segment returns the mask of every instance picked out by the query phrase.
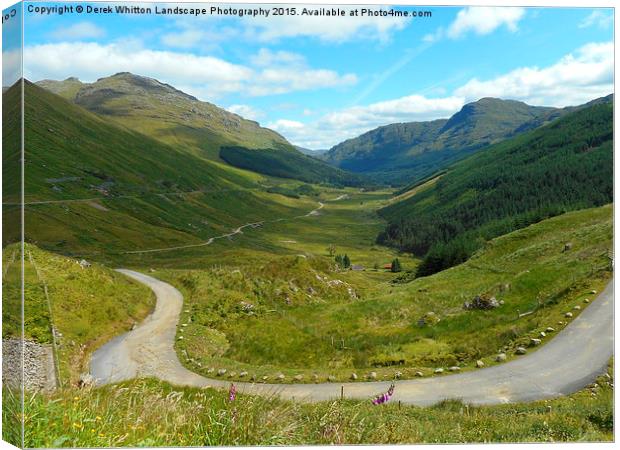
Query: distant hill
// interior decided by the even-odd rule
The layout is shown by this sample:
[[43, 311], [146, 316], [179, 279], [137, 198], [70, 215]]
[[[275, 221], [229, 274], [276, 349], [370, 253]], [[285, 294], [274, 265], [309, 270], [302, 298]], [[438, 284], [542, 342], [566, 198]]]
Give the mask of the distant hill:
[[462, 262], [486, 240], [501, 235], [551, 216], [571, 210], [599, 206], [613, 201], [613, 97], [609, 96], [589, 103], [586, 107], [576, 109], [552, 123], [491, 146], [456, 164], [436, 181], [379, 211], [390, 224], [378, 238], [379, 242], [419, 255], [426, 255], [418, 274], [426, 275]]
[[407, 184], [426, 177], [456, 161], [474, 153], [478, 150], [524, 131], [535, 128], [568, 112], [554, 108], [531, 106], [519, 101], [485, 98], [468, 104], [450, 118], [424, 122], [399, 123], [383, 126], [341, 143], [330, 149], [324, 158], [329, 163], [346, 170], [367, 174], [376, 179], [388, 181], [394, 184]]
[[[74, 77], [61, 81], [43, 80], [36, 84], [84, 108], [119, 124], [199, 157], [228, 163], [233, 166], [263, 174], [296, 179], [313, 183], [334, 183], [340, 185], [361, 185], [363, 176], [348, 174], [323, 162], [303, 155], [283, 137], [274, 131], [209, 103], [201, 101], [169, 85], [150, 78], [123, 72], [110, 77], [102, 78], [91, 84], [82, 83]], [[261, 156], [247, 154], [248, 150], [261, 152]], [[231, 148], [242, 149], [233, 154]]]
[[314, 157], [319, 159], [329, 151], [328, 149], [323, 149], [313, 150], [298, 146], [294, 147], [300, 152], [306, 155]]
[[169, 85], [147, 77], [122, 72], [109, 77], [102, 78], [93, 83], [82, 83], [75, 78], [59, 81], [43, 80], [37, 84], [95, 113], [106, 116], [122, 125], [170, 144], [177, 145], [199, 152], [202, 156], [217, 159], [221, 145], [242, 145], [249, 148], [264, 148], [280, 144], [291, 147], [287, 140], [274, 131], [260, 126], [257, 122], [245, 119], [207, 102], [203, 102]]

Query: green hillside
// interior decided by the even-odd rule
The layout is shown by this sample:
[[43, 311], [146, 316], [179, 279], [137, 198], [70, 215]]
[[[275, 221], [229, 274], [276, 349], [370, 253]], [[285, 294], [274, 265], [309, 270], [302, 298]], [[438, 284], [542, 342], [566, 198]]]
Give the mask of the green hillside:
[[260, 127], [258, 123], [244, 119], [207, 102], [203, 102], [168, 85], [147, 77], [122, 72], [109, 77], [102, 78], [93, 83], [81, 83], [74, 78], [61, 81], [44, 80], [38, 83], [42, 86], [97, 114], [103, 115], [120, 124], [167, 143], [186, 150], [199, 150], [201, 154], [217, 160], [220, 145], [242, 145], [253, 148], [271, 147], [275, 144], [290, 145], [283, 137], [271, 130]]
[[274, 149], [249, 149], [242, 147], [223, 147], [220, 152], [220, 157], [232, 166], [238, 167], [267, 175], [283, 178], [290, 178], [312, 183], [320, 183], [341, 186], [360, 186], [370, 183], [365, 177], [335, 168], [322, 161], [298, 152], [291, 152]]
[[418, 273], [425, 275], [462, 262], [485, 240], [566, 211], [601, 205], [613, 201], [613, 106], [611, 102], [598, 103], [573, 113], [546, 126], [493, 146], [459, 163], [430, 187], [385, 208], [379, 213], [391, 223], [379, 236], [378, 241], [420, 255], [427, 255]]
[[339, 144], [329, 150], [324, 159], [335, 166], [355, 172], [367, 174], [375, 179], [388, 181], [394, 184], [406, 184], [423, 178], [443, 168], [457, 160], [465, 157], [488, 145], [537, 126], [560, 115], [562, 111], [552, 108], [531, 106], [522, 102], [489, 98], [484, 98], [478, 101], [468, 104], [450, 118], [426, 122], [417, 122], [393, 124], [381, 127]]
[[[267, 184], [261, 176], [196, 156], [134, 131], [130, 131], [42, 89], [26, 81], [25, 92], [26, 156], [26, 238], [45, 248], [66, 254], [108, 254], [134, 250], [198, 243], [247, 222], [273, 217], [293, 216], [311, 210], [317, 203], [307, 199], [293, 200], [277, 195], [268, 195], [261, 183]], [[4, 243], [17, 240], [17, 230], [10, 234], [4, 233]], [[8, 98], [20, 99], [9, 90]]]

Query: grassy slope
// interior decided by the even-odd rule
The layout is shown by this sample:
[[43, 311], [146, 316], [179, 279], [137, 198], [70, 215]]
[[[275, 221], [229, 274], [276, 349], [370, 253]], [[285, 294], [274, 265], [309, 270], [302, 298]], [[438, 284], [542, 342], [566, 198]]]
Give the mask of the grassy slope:
[[[239, 395], [233, 404], [227, 401], [227, 393], [206, 389], [179, 388], [148, 380], [138, 381], [86, 391], [61, 390], [49, 396], [39, 395], [29, 396], [26, 401], [26, 447], [208, 446], [269, 445], [447, 443], [613, 441], [613, 393], [611, 376], [603, 376], [598, 381], [599, 387], [585, 390], [564, 398], [531, 403], [485, 407], [465, 407], [461, 402], [447, 401], [430, 408], [400, 406], [395, 403], [379, 406], [366, 402], [343, 400], [311, 405], [281, 401], [277, 399]], [[4, 426], [5, 437], [19, 439], [14, 431]], [[15, 405], [17, 398], [5, 392], [5, 401]], [[6, 409], [2, 423], [9, 424], [11, 419]]]
[[320, 183], [344, 186], [361, 186], [369, 182], [365, 177], [335, 168], [322, 161], [298, 152], [283, 151], [276, 149], [250, 149], [242, 147], [223, 147], [220, 151], [220, 157], [233, 166], [276, 177], [296, 179], [311, 183]]
[[[458, 365], [467, 370], [478, 358], [491, 365], [498, 349], [510, 350], [536, 336], [548, 326], [559, 328], [566, 324], [563, 313], [582, 303], [590, 289], [600, 290], [609, 278], [609, 255], [612, 239], [612, 207], [608, 206], [561, 215], [491, 241], [467, 263], [430, 277], [407, 282], [407, 273], [402, 277], [403, 283], [390, 283], [394, 276], [381, 271], [335, 273], [322, 243], [313, 248], [312, 239], [286, 244], [300, 251], [306, 247], [316, 249], [306, 258], [277, 258], [252, 254], [243, 255], [247, 264], [237, 261], [202, 271], [157, 273], [183, 290], [187, 307], [181, 322], [192, 323], [179, 347], [181, 359], [193, 370], [204, 372], [211, 367], [223, 367], [238, 374], [242, 370], [272, 379], [280, 371], [289, 377], [302, 373], [309, 382], [315, 372], [323, 381], [329, 374], [345, 381], [354, 370], [363, 375], [374, 369], [382, 377], [392, 378], [396, 369], [411, 377], [418, 369], [430, 375], [436, 367]], [[492, 312], [463, 311], [462, 303], [481, 293], [490, 293], [506, 303]], [[355, 245], [348, 244], [344, 231], [341, 249], [351, 254], [353, 262], [390, 261], [390, 256], [379, 247], [376, 251], [356, 252]], [[353, 301], [342, 287], [328, 287], [327, 280], [344, 280], [360, 297]], [[419, 326], [417, 321], [431, 310], [442, 320], [435, 326]], [[275, 233], [272, 239], [305, 236], [289, 229], [290, 234]], [[243, 313], [241, 302], [252, 303], [256, 308], [251, 314]], [[562, 252], [565, 241], [574, 244], [570, 252]], [[532, 310], [533, 314], [517, 320], [518, 313]], [[330, 224], [330, 219], [316, 222], [316, 226]], [[499, 290], [503, 284], [510, 284], [510, 290]], [[304, 229], [304, 222], [289, 225]], [[359, 236], [351, 235], [352, 242], [359, 243]], [[185, 285], [185, 277], [191, 278], [190, 285]], [[401, 360], [405, 365], [391, 366]]]
[[[154, 296], [149, 289], [107, 268], [95, 264], [83, 270], [76, 260], [52, 254], [27, 243], [25, 251], [25, 294], [24, 317], [26, 338], [49, 345], [52, 341], [48, 306], [44, 290], [46, 284], [51, 305], [54, 326], [61, 334], [59, 352], [60, 370], [63, 383], [72, 383], [76, 381], [80, 373], [86, 371], [90, 353], [113, 337], [129, 330], [133, 324], [142, 321], [154, 306]], [[19, 258], [10, 265], [9, 270], [3, 280], [3, 337], [17, 337], [21, 332], [19, 285], [19, 269]], [[15, 245], [3, 248], [3, 258], [7, 261], [13, 260], [13, 253], [19, 248]]]
[[[223, 233], [248, 221], [270, 218], [293, 216], [310, 210], [316, 203], [307, 199], [291, 199], [264, 193], [262, 177], [179, 151], [161, 142], [119, 127], [30, 83], [26, 84], [26, 174], [26, 201], [42, 201], [63, 202], [29, 205], [26, 210], [27, 238], [45, 248], [68, 254], [112, 258], [122, 259], [119, 253], [126, 250], [143, 249], [198, 243], [209, 237]], [[16, 229], [12, 236], [5, 235], [5, 243], [15, 239]], [[71, 202], [83, 198], [96, 199], [88, 202]]]

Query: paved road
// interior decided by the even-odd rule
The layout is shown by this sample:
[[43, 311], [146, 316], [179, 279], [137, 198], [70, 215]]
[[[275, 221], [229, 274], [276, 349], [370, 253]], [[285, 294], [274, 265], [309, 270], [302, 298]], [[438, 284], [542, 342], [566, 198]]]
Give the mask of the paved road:
[[[461, 400], [470, 404], [493, 404], [539, 400], [569, 394], [583, 388], [604, 371], [613, 352], [613, 280], [578, 317], [547, 344], [535, 351], [504, 364], [465, 373], [424, 379], [398, 381], [393, 399], [404, 403], [426, 406], [448, 398]], [[155, 311], [137, 328], [112, 340], [94, 353], [91, 362], [91, 372], [99, 384], [111, 383], [142, 376], [153, 376], [174, 384], [201, 387], [208, 386], [228, 388], [230, 381], [206, 378], [184, 368], [179, 361], [173, 346], [177, 325], [183, 302], [182, 294], [169, 284], [135, 271], [118, 270], [126, 275], [150, 287], [158, 297]], [[345, 398], [367, 399], [386, 390], [389, 382], [357, 382], [359, 383], [273, 384], [235, 383], [240, 392], [264, 395], [277, 393], [280, 397], [302, 401], [320, 401], [339, 397], [343, 385]]]

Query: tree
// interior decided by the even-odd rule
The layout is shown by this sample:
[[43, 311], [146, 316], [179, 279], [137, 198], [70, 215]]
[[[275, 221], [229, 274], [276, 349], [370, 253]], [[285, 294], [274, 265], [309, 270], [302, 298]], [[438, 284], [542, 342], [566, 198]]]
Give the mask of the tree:
[[335, 257], [335, 261], [339, 267], [344, 267], [343, 258], [343, 256], [341, 255], [336, 255]]
[[347, 254], [345, 254], [343, 260], [343, 266], [345, 269], [350, 268], [351, 264], [350, 258], [349, 258]]
[[336, 251], [336, 245], [332, 243], [332, 244], [329, 245], [327, 249], [329, 256], [332, 257], [335, 255]]
[[391, 268], [391, 272], [395, 273], [403, 271], [402, 270], [402, 268], [398, 258], [396, 258], [392, 261]]

